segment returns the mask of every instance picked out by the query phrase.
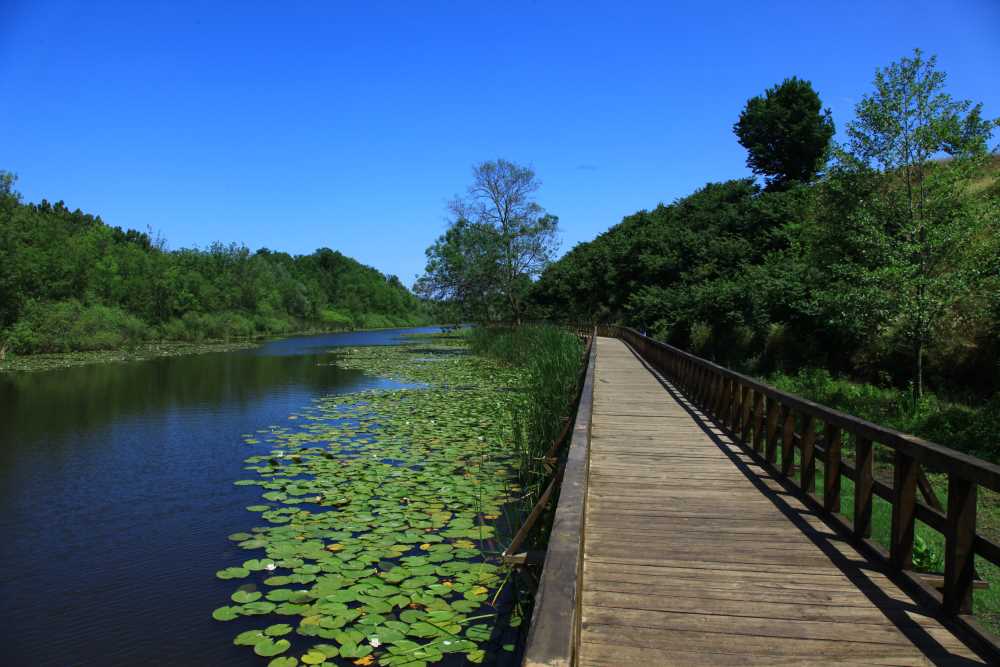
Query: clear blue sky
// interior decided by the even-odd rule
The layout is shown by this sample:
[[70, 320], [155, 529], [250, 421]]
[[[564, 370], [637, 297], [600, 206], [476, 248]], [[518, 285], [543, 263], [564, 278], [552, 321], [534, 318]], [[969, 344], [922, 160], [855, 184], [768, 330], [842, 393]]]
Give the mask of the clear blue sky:
[[759, 2], [463, 3], [125, 2], [0, 0], [0, 168], [20, 174], [19, 188], [29, 201], [62, 199], [117, 226], [160, 231], [172, 248], [232, 240], [301, 254], [328, 245], [409, 282], [423, 269], [423, 251], [444, 228], [444, 204], [467, 186], [472, 163], [500, 156], [533, 166], [543, 182], [538, 201], [561, 219], [564, 250], [603, 231], [629, 213], [683, 196], [707, 181], [746, 176], [745, 156], [730, 130], [746, 99], [790, 75], [811, 79], [840, 129], [850, 120], [854, 103], [870, 89], [874, 70], [919, 48], [938, 55], [954, 95], [984, 102], [987, 116], [1000, 116], [1000, 0], [867, 0], [863, 2]]

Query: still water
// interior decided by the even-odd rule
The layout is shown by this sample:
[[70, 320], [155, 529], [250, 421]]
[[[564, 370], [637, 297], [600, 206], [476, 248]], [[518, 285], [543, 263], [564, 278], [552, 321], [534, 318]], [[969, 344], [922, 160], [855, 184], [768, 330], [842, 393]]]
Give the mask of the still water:
[[257, 349], [81, 367], [28, 374], [0, 374], [0, 665], [260, 665], [263, 661], [232, 643], [233, 629], [210, 618], [232, 591], [232, 583], [215, 579], [214, 572], [242, 556], [226, 536], [253, 526], [257, 516], [243, 509], [259, 500], [259, 488], [234, 486], [248, 452], [240, 436], [282, 422], [317, 396], [394, 386], [391, 382], [329, 365], [337, 346], [396, 344], [404, 333], [438, 330], [426, 328], [290, 338], [268, 343]]

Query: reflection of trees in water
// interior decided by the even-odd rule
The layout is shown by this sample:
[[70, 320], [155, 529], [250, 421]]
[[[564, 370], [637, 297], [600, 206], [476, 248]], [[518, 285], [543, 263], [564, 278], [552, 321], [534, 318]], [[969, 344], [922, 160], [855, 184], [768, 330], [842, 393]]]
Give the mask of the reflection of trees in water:
[[31, 440], [40, 435], [54, 435], [69, 430], [88, 430], [127, 416], [198, 404], [210, 406], [239, 405], [258, 399], [278, 387], [294, 386], [317, 392], [329, 391], [361, 379], [362, 373], [330, 365], [331, 355], [267, 356], [248, 353], [222, 353], [163, 358], [123, 364], [96, 364], [46, 372], [0, 375], [0, 444], [18, 438]]

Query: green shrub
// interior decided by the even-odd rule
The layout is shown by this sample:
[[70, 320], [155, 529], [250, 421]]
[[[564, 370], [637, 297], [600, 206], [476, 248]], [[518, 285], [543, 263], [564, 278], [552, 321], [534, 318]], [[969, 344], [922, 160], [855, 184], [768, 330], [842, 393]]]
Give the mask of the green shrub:
[[332, 308], [325, 308], [320, 311], [319, 315], [322, 326], [329, 329], [352, 329], [354, 326], [354, 321], [350, 314], [343, 311]]
[[294, 331], [298, 328], [297, 323], [289, 316], [274, 313], [269, 315], [265, 315], [259, 314], [255, 316], [253, 321], [255, 332], [261, 335], [277, 335], [290, 333]]
[[395, 322], [386, 315], [371, 313], [363, 313], [356, 316], [354, 320], [356, 328], [365, 329], [375, 329], [390, 328], [395, 326]]
[[164, 340], [179, 341], [186, 341], [191, 340], [190, 333], [183, 320], [178, 318], [175, 318], [162, 323], [159, 328], [159, 338]]
[[22, 354], [44, 352], [82, 351], [119, 348], [135, 345], [149, 338], [150, 332], [148, 325], [138, 318], [118, 308], [98, 304], [86, 305], [74, 300], [57, 302], [30, 302], [24, 309], [21, 316], [10, 330], [8, 343], [12, 351]]
[[712, 328], [710, 324], [702, 321], [696, 321], [691, 325], [690, 342], [691, 352], [695, 354], [703, 354], [708, 348], [712, 340]]
[[876, 386], [834, 377], [825, 369], [805, 369], [794, 375], [776, 374], [768, 377], [767, 382], [779, 389], [795, 394], [887, 427], [918, 436], [996, 462], [1000, 459], [1000, 392], [978, 407], [944, 401], [927, 392], [921, 400], [915, 402], [910, 390]]

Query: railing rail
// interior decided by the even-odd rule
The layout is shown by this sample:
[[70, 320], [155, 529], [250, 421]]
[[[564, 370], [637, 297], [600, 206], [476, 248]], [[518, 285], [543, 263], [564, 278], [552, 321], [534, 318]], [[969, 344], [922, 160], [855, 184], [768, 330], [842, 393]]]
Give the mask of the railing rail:
[[[938, 605], [943, 615], [980, 642], [985, 649], [1000, 657], [998, 639], [974, 621], [971, 614], [973, 590], [978, 585], [974, 562], [976, 555], [1000, 567], [1000, 546], [976, 532], [977, 489], [1000, 491], [1000, 466], [928, 441], [881, 426], [785, 392], [622, 326], [601, 326], [598, 333], [622, 339], [666, 377], [683, 395], [731, 435], [733, 440], [760, 457], [776, 474], [799, 488], [833, 523], [920, 591], [932, 603]], [[913, 570], [915, 523], [918, 519], [944, 535], [945, 543], [945, 574], [936, 581]], [[888, 551], [871, 539], [873, 498], [887, 499], [893, 508]], [[891, 486], [874, 478], [875, 445], [889, 447], [893, 454], [893, 482]], [[943, 512], [923, 474], [922, 465], [948, 475], [948, 498]], [[841, 484], [844, 477], [853, 481], [853, 521], [841, 514]], [[845, 438], [850, 437], [856, 454], [853, 466], [842, 459]], [[823, 490], [816, 491], [816, 460], [824, 463]], [[921, 503], [917, 497], [918, 487], [930, 504]], [[798, 480], [792, 476], [797, 467]]]

